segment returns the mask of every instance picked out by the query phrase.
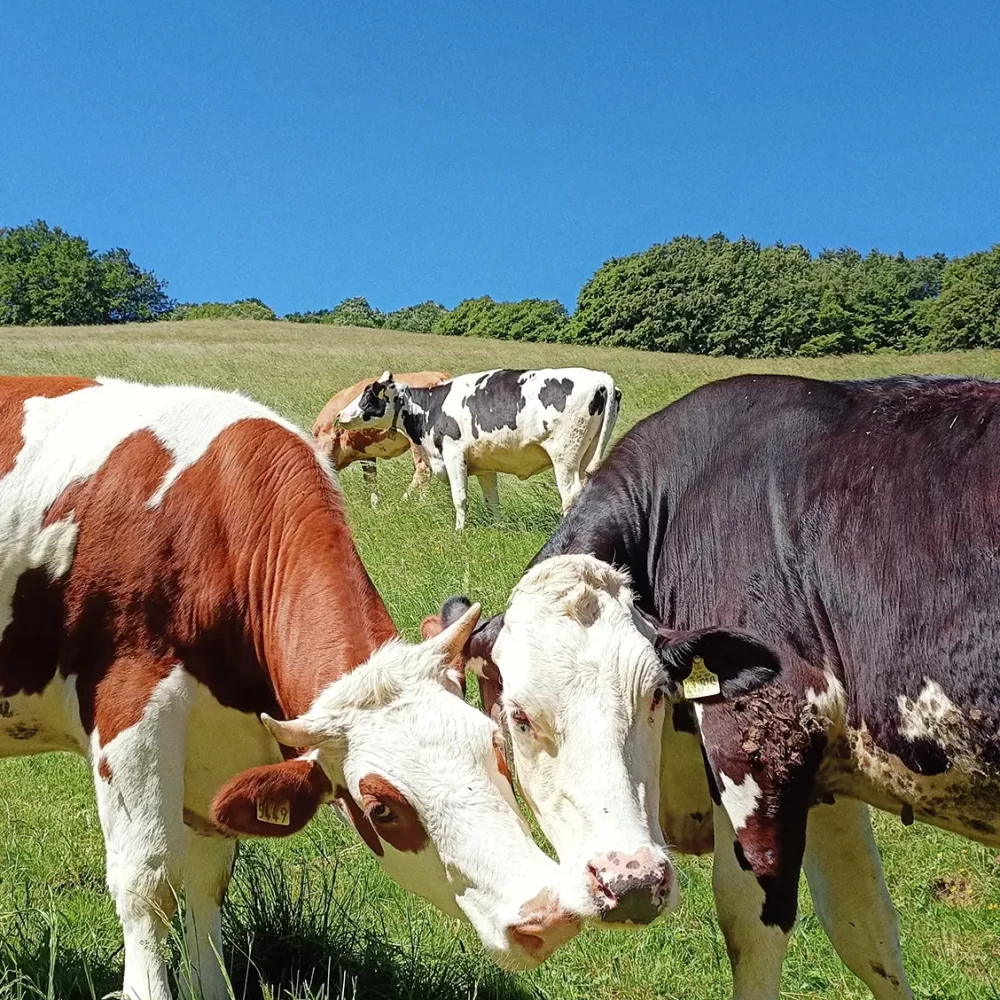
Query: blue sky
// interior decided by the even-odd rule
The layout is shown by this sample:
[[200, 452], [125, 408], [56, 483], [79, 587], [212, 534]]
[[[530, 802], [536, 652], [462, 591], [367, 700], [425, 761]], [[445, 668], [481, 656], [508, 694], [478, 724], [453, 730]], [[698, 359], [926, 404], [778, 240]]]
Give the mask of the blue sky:
[[604, 260], [685, 233], [801, 242], [815, 252], [825, 246], [961, 254], [1000, 242], [1000, 4], [989, 2], [726, 3], [389, 0], [239, 0], [100, 0], [4, 0], [0, 28], [0, 226], [41, 218], [87, 237], [97, 250], [119, 245], [170, 282], [172, 296], [196, 301], [258, 296], [281, 312], [331, 306], [347, 295], [364, 295], [384, 310], [433, 297], [449, 306], [468, 296], [560, 298], [572, 308], [579, 287]]

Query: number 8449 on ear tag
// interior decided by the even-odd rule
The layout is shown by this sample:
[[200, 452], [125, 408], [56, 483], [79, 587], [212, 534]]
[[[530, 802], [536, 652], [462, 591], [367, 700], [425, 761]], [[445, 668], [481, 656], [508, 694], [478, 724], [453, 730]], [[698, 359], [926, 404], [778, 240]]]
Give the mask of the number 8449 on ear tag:
[[264, 799], [256, 801], [256, 813], [258, 821], [273, 825], [290, 826], [290, 801], [275, 801]]
[[699, 656], [694, 658], [690, 673], [683, 683], [682, 688], [685, 699], [692, 701], [708, 698], [719, 694], [721, 690], [719, 678], [706, 667], [703, 658]]

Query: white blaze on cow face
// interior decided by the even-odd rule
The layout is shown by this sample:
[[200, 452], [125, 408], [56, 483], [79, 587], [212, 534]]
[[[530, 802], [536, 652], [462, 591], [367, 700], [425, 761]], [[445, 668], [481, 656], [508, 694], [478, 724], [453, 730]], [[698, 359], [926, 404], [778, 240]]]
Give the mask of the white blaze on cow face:
[[575, 895], [562, 900], [586, 915], [610, 923], [646, 923], [675, 905], [678, 891], [658, 821], [660, 741], [666, 699], [658, 694], [664, 679], [659, 657], [634, 622], [631, 592], [624, 574], [589, 556], [556, 556], [531, 569], [515, 588], [492, 654], [503, 678], [505, 710], [512, 737], [515, 772], [524, 795], [575, 886]]
[[445, 632], [415, 647], [393, 640], [377, 650], [366, 663], [322, 692], [306, 715], [287, 723], [263, 718], [275, 738], [285, 745], [311, 748], [335, 788], [349, 791], [348, 809], [364, 814], [350, 817], [378, 857], [379, 864], [403, 887], [424, 897], [446, 913], [469, 920], [492, 957], [504, 967], [521, 969], [535, 966], [578, 931], [578, 921], [563, 908], [558, 887], [559, 867], [536, 847], [499, 764], [497, 726], [461, 698], [448, 669], [478, 617], [478, 604]]

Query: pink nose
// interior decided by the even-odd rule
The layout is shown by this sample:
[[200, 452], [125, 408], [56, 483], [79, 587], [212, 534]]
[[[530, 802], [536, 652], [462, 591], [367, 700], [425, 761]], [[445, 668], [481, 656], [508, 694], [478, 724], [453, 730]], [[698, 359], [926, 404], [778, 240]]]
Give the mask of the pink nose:
[[579, 920], [572, 914], [560, 907], [558, 900], [549, 890], [545, 890], [521, 908], [518, 922], [507, 929], [508, 937], [511, 942], [525, 951], [535, 960], [540, 963], [544, 961], [560, 947], [576, 935], [580, 928]]
[[656, 918], [669, 901], [674, 875], [671, 865], [665, 857], [657, 858], [648, 847], [633, 854], [612, 851], [595, 857], [588, 866], [590, 889], [600, 908], [600, 919], [605, 922], [647, 924]]

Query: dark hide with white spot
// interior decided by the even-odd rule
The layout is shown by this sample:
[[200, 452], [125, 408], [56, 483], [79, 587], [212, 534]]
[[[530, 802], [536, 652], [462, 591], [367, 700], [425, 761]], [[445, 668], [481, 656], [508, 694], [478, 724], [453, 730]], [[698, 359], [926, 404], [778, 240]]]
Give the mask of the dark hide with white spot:
[[[702, 729], [713, 795], [718, 803], [724, 776], [730, 787], [752, 777], [761, 792], [739, 835], [740, 864], [751, 867], [767, 895], [762, 919], [786, 929], [792, 925], [808, 809], [831, 794], [844, 794], [1000, 846], [1000, 461], [1000, 382], [972, 378], [902, 377], [853, 382], [826, 382], [783, 376], [746, 376], [706, 385], [637, 425], [619, 442], [534, 562], [562, 553], [590, 553], [630, 572], [640, 607], [670, 631], [722, 626], [751, 633], [778, 654], [782, 670], [776, 680], [749, 694], [703, 702]], [[843, 687], [842, 711], [819, 712], [809, 698], [839, 703], [828, 675]]]

